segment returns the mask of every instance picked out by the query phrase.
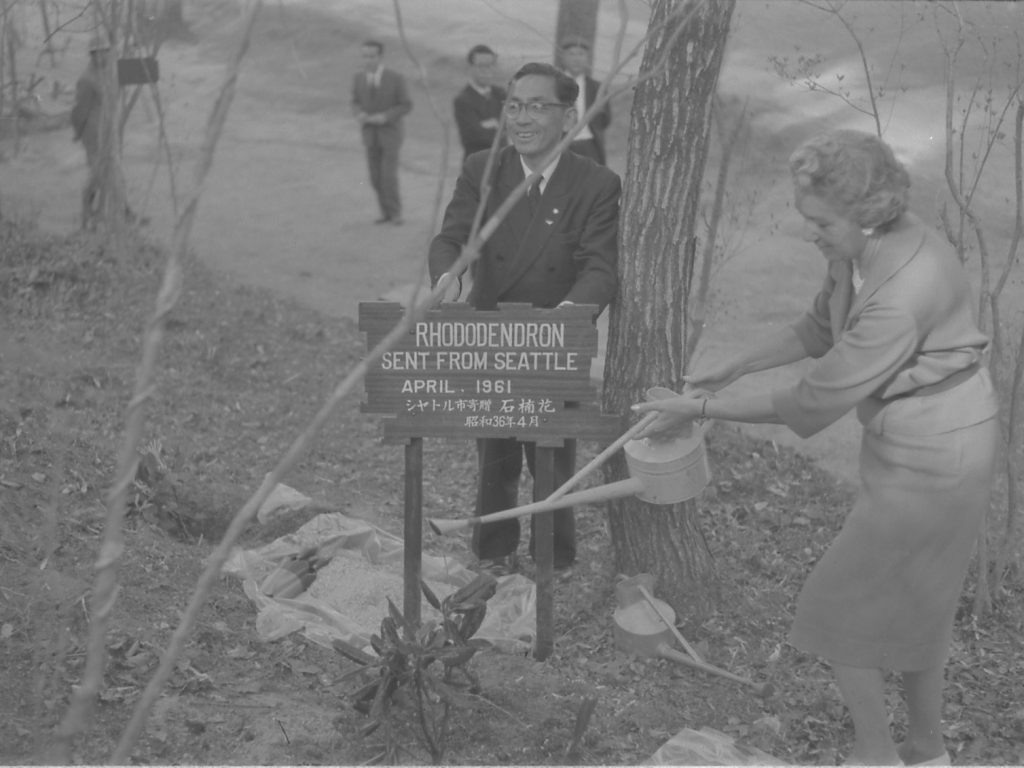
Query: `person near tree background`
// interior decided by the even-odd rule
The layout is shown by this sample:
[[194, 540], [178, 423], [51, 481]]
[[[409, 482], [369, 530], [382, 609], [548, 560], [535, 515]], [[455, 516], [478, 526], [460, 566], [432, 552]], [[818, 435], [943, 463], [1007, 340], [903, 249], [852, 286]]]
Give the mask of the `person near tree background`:
[[[999, 438], [998, 406], [984, 358], [989, 341], [975, 323], [968, 275], [948, 242], [907, 210], [910, 178], [889, 147], [873, 134], [839, 129], [807, 141], [790, 158], [797, 209], [805, 219], [806, 232], [828, 262], [826, 279], [809, 312], [793, 325], [722, 363], [700, 365], [683, 380], [695, 390], [675, 398], [634, 405], [636, 412], [659, 411], [663, 415], [639, 437], [654, 436], [700, 417], [751, 423], [781, 423], [808, 438], [854, 408], [863, 427], [860, 455], [861, 488], [838, 536], [812, 570], [799, 597], [789, 641], [799, 649], [828, 659], [856, 732], [849, 764], [949, 765], [941, 724], [943, 682], [957, 606], [971, 555], [987, 509]], [[808, 358], [816, 360], [795, 383], [753, 395], [703, 397], [746, 375]], [[883, 670], [901, 672], [907, 712], [907, 735], [900, 746], [891, 737]]]
[[468, 52], [469, 78], [467, 85], [458, 93], [453, 102], [455, 120], [464, 152], [463, 161], [474, 152], [490, 149], [496, 134], [501, 129], [501, 112], [506, 93], [504, 88], [494, 84], [497, 57], [494, 51], [486, 45], [476, 45]]
[[[596, 305], [601, 312], [617, 292], [618, 218], [621, 183], [616, 173], [570, 151], [546, 160], [576, 121], [577, 86], [571, 78], [550, 64], [533, 62], [521, 67], [511, 80], [509, 98], [504, 107], [505, 134], [511, 145], [501, 149], [493, 163], [483, 218], [485, 223], [524, 180], [532, 177], [530, 193], [519, 200], [481, 248], [479, 257], [471, 266], [472, 284], [467, 301], [478, 310], [494, 310], [499, 302], [528, 303], [545, 309], [568, 303]], [[449, 272], [465, 247], [481, 199], [488, 153], [479, 152], [467, 158], [445, 213], [441, 229], [429, 247], [429, 266], [432, 284], [443, 283], [446, 298], [453, 301], [461, 294], [461, 276]], [[479, 478], [475, 514], [480, 515], [517, 506], [523, 455], [533, 475], [535, 444], [510, 438], [478, 439]], [[515, 569], [520, 530], [518, 518], [474, 526], [472, 547], [482, 567], [498, 575]], [[576, 558], [575, 523], [572, 509], [554, 511], [554, 567], [564, 573]], [[554, 485], [561, 486], [575, 471], [575, 440], [568, 440], [554, 452]]]
[[87, 179], [83, 187], [81, 201], [81, 225], [83, 229], [91, 228], [102, 211], [103, 201], [102, 155], [101, 150], [103, 111], [103, 96], [102, 77], [110, 45], [97, 36], [89, 44], [89, 61], [85, 70], [76, 82], [75, 99], [70, 116], [74, 141], [80, 141], [85, 150], [88, 170]]
[[403, 118], [412, 108], [404, 77], [399, 73], [382, 65], [384, 49], [383, 44], [375, 40], [367, 40], [361, 46], [362, 71], [355, 74], [352, 84], [351, 103], [353, 113], [361, 128], [361, 136], [365, 149], [371, 184], [376, 194], [381, 214], [375, 223], [399, 225], [403, 223], [398, 174], [399, 154], [404, 135]]
[[[584, 40], [577, 38], [569, 38], [561, 44], [560, 49], [562, 67], [575, 81], [579, 89], [577, 99], [575, 103], [578, 120], [582, 120], [585, 113], [596, 101], [600, 82], [594, 79], [590, 73], [591, 68], [590, 47]], [[578, 154], [591, 158], [602, 165], [606, 164], [606, 156], [604, 134], [611, 121], [610, 105], [606, 102], [600, 110], [584, 125], [571, 144], [571, 149]]]

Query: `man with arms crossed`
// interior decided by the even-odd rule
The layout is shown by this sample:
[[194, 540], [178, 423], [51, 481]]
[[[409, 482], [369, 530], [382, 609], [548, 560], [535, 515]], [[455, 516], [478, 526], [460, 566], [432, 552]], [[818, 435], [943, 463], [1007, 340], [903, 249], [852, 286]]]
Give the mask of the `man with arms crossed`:
[[469, 81], [463, 90], [454, 99], [454, 114], [464, 152], [463, 161], [474, 152], [490, 149], [495, 135], [501, 127], [501, 112], [506, 93], [504, 88], [493, 85], [497, 55], [487, 45], [476, 45], [469, 52], [467, 59], [469, 66]]

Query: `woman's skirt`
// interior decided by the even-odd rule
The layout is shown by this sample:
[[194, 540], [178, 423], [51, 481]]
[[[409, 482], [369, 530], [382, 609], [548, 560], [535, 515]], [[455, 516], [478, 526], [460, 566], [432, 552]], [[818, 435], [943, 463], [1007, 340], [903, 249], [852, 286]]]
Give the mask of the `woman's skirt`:
[[956, 610], [973, 548], [988, 506], [999, 433], [998, 421], [994, 416], [974, 424], [932, 433], [936, 425], [954, 414], [983, 413], [977, 398], [988, 398], [988, 413], [996, 410], [987, 371], [944, 393], [903, 399], [885, 407], [865, 425], [860, 454], [861, 491], [837, 538], [813, 569], [799, 596], [790, 642], [801, 650], [819, 655], [838, 665], [915, 672], [946, 663]]

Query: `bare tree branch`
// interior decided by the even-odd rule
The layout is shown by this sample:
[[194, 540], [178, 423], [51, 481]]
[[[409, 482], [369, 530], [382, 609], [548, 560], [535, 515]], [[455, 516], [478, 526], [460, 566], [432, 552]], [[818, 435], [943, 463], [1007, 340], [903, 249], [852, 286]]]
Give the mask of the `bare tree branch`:
[[[251, 9], [243, 40], [224, 87], [211, 115], [196, 174], [196, 187], [188, 206], [176, 226], [173, 246], [168, 255], [154, 313], [149, 322], [143, 341], [142, 360], [138, 369], [133, 396], [127, 407], [125, 430], [118, 456], [116, 479], [108, 494], [107, 513], [91, 603], [92, 607], [86, 663], [81, 683], [74, 691], [68, 711], [56, 731], [52, 748], [57, 762], [70, 763], [72, 739], [88, 729], [96, 698], [102, 686], [106, 662], [106, 629], [120, 589], [117, 579], [117, 566], [125, 550], [122, 527], [126, 509], [127, 491], [133, 481], [139, 458], [137, 449], [143, 429], [144, 406], [155, 390], [155, 368], [167, 316], [180, 296], [182, 281], [182, 265], [192, 224], [205, 178], [212, 162], [213, 152], [227, 116], [241, 59], [247, 49], [253, 24], [260, 5], [258, 0]], [[116, 753], [114, 762], [127, 763], [139, 731], [166, 678], [160, 679], [159, 672], [143, 695]], [[174, 649], [167, 649], [160, 670], [173, 665], [177, 657]]]
[[[707, 223], [707, 237], [701, 258], [701, 270], [696, 288], [697, 292], [689, 313], [691, 332], [686, 342], [684, 359], [691, 360], [693, 351], [697, 348], [706, 324], [707, 306], [716, 245], [720, 222], [724, 208], [729, 170], [735, 146], [745, 124], [748, 102], [745, 101], [740, 113], [736, 118], [731, 130], [726, 136], [724, 126], [721, 126], [722, 139], [722, 152], [715, 184], [715, 194], [709, 219]], [[714, 114], [721, 125], [723, 109], [720, 99], [715, 104]]]
[[1005, 458], [1005, 470], [1007, 478], [1007, 513], [1001, 545], [997, 554], [992, 576], [993, 592], [998, 594], [1007, 572], [1007, 567], [1015, 547], [1021, 515], [1019, 493], [1021, 479], [1017, 463], [1017, 457], [1022, 439], [1018, 427], [1024, 416], [1020, 413], [1024, 378], [1024, 323], [1022, 323], [1021, 335], [1016, 352], [1016, 360], [1009, 390], [1009, 412], [1007, 421], [1006, 438], [1007, 448]]
[[856, 45], [859, 53], [862, 69], [865, 75], [867, 90], [871, 107], [870, 113], [875, 121], [876, 135], [882, 137], [882, 129], [874, 90], [874, 86], [872, 82], [870, 68], [862, 42], [853, 27], [841, 12], [842, 4], [828, 3], [829, 7], [846, 29]]

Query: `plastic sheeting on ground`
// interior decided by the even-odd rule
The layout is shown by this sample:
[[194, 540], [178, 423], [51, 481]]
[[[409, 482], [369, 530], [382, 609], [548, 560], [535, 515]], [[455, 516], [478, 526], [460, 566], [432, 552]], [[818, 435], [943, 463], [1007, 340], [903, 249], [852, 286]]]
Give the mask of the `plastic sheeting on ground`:
[[[310, 547], [329, 543], [328, 550], [336, 556], [354, 558], [369, 567], [386, 567], [402, 577], [404, 565], [404, 542], [399, 538], [370, 524], [335, 513], [323, 513], [312, 519], [294, 532], [253, 550], [235, 549], [225, 563], [224, 572], [242, 579], [244, 592], [258, 609], [256, 628], [259, 639], [270, 641], [298, 631], [319, 645], [329, 648], [336, 637], [359, 647], [368, 647], [370, 635], [379, 632], [379, 622], [387, 613], [388, 596], [401, 610], [403, 594], [379, 596], [380, 610], [372, 621], [346, 613], [346, 596], [343, 588], [317, 599], [306, 592], [295, 598], [273, 598], [261, 593], [259, 585], [280, 563]], [[489, 641], [499, 649], [520, 653], [531, 651], [535, 637], [536, 588], [532, 581], [519, 574], [499, 578], [497, 593], [489, 600], [486, 618], [474, 637]], [[456, 560], [423, 552], [422, 557], [422, 576], [440, 597], [472, 581], [476, 575]], [[421, 605], [422, 618], [440, 615], [424, 600]]]
[[708, 727], [703, 727], [699, 731], [688, 728], [682, 729], [656, 751], [651, 759], [651, 764], [658, 765], [738, 766], [743, 765], [787, 765], [785, 761], [756, 748], [737, 743], [733, 737]]

